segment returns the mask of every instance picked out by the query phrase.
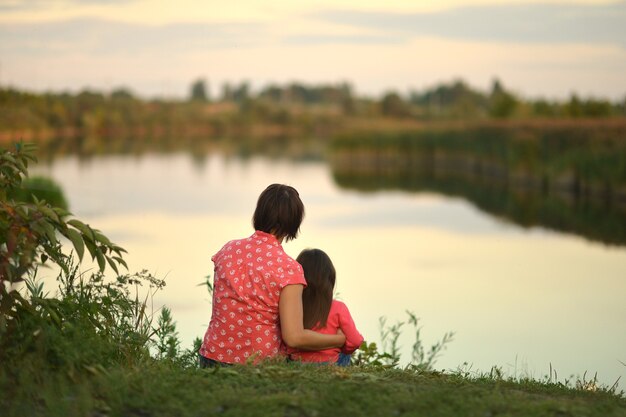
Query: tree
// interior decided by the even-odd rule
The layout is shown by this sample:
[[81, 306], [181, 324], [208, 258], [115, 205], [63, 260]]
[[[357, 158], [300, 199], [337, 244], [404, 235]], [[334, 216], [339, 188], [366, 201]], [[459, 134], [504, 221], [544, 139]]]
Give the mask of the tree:
[[11, 195], [19, 195], [23, 187], [23, 180], [27, 175], [28, 163], [36, 160], [33, 155], [35, 145], [18, 143], [13, 151], [0, 149], [0, 302], [6, 294], [5, 282], [10, 284], [22, 281], [39, 265], [50, 261], [65, 270], [67, 265], [66, 259], [70, 256], [65, 254], [59, 239], [60, 234], [72, 242], [78, 258], [82, 260], [86, 247], [93, 260], [96, 260], [100, 271], [104, 271], [108, 264], [117, 273], [119, 264], [126, 266], [122, 256], [124, 249], [114, 244], [98, 230], [74, 218], [70, 218], [71, 214], [63, 208], [51, 206], [48, 202], [34, 198], [32, 203], [14, 200]]
[[532, 109], [533, 115], [537, 116], [546, 117], [555, 117], [558, 113], [558, 106], [555, 104], [553, 104], [544, 99], [540, 99], [532, 102]]
[[117, 88], [111, 92], [111, 98], [114, 100], [133, 100], [134, 98], [133, 94], [132, 93], [129, 89], [125, 88]]
[[249, 99], [250, 91], [249, 83], [247, 82], [241, 82], [240, 85], [233, 90], [233, 99], [236, 103], [241, 104], [245, 102]]
[[381, 111], [383, 115], [393, 117], [405, 117], [410, 116], [410, 108], [408, 104], [402, 99], [398, 93], [394, 92], [390, 92], [385, 94], [381, 101]]
[[230, 83], [226, 82], [222, 84], [222, 90], [221, 101], [225, 102], [229, 102], [233, 101], [233, 88]]
[[411, 91], [409, 97], [409, 102], [415, 106], [427, 116], [467, 118], [480, 116], [486, 113], [488, 108], [488, 98], [484, 93], [474, 90], [462, 80], [458, 79], [448, 84], [441, 84], [435, 87], [429, 89], [422, 93]]
[[209, 97], [208, 90], [205, 80], [199, 79], [192, 83], [191, 88], [191, 101], [204, 102], [209, 101]]
[[490, 100], [489, 112], [492, 117], [499, 118], [508, 118], [513, 115], [519, 104], [517, 98], [510, 92], [506, 91], [498, 79], [494, 79]]
[[571, 117], [578, 118], [583, 116], [583, 108], [582, 103], [580, 99], [577, 94], [572, 94], [569, 101], [565, 106], [566, 113]]
[[607, 117], [611, 116], [612, 112], [612, 108], [611, 103], [606, 100], [597, 99], [589, 98], [583, 104], [583, 112], [585, 116], [592, 117]]

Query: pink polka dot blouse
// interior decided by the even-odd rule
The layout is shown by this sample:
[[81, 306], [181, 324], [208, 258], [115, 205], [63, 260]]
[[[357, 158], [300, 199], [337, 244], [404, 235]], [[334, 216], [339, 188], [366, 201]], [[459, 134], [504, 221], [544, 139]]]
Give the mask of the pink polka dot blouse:
[[225, 363], [244, 363], [249, 360], [255, 361], [278, 355], [281, 348], [281, 337], [278, 308], [281, 290], [287, 285], [296, 284], [306, 285], [302, 267], [293, 259], [286, 254], [275, 236], [261, 231], [257, 231], [248, 238], [230, 241], [211, 258], [215, 265], [213, 291], [212, 316], [199, 353], [206, 358]]

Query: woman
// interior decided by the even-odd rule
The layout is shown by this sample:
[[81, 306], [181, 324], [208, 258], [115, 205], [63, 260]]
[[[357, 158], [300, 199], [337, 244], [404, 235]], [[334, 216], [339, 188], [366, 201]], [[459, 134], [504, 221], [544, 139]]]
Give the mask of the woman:
[[342, 334], [326, 335], [303, 328], [302, 292], [306, 283], [301, 266], [285, 253], [281, 245], [284, 239], [288, 241], [297, 237], [304, 214], [304, 207], [298, 193], [292, 186], [273, 184], [265, 189], [259, 197], [253, 219], [255, 231], [250, 237], [228, 242], [211, 258], [215, 265], [214, 275], [212, 317], [199, 352], [201, 366], [253, 362], [278, 355], [280, 351], [281, 339], [288, 347], [304, 350], [320, 350], [343, 346], [346, 337]]

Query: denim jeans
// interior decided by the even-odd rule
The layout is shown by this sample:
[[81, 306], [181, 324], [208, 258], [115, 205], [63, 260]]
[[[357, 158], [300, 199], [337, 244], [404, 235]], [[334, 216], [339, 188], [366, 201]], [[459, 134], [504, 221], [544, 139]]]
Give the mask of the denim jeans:
[[[200, 368], [211, 368], [219, 366], [232, 366], [232, 364], [225, 363], [217, 361], [210, 359], [198, 354], [198, 363]], [[342, 353], [340, 353], [338, 359], [335, 364], [342, 367], [349, 366], [351, 362], [351, 355]]]
[[339, 356], [339, 357], [336, 363], [337, 366], [341, 366], [346, 367], [344, 366], [349, 366], [351, 362], [351, 355], [349, 354], [340, 353]]
[[200, 368], [211, 368], [221, 366], [221, 367], [225, 367], [232, 366], [231, 364], [221, 362], [210, 359], [205, 357], [200, 354], [198, 354], [198, 363]]

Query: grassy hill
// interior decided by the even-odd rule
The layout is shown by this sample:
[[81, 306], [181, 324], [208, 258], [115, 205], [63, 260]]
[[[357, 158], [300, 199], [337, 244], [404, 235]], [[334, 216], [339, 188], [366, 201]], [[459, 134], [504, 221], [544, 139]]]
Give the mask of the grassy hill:
[[170, 363], [156, 361], [135, 367], [95, 368], [73, 381], [63, 375], [51, 375], [15, 390], [16, 381], [0, 380], [3, 393], [2, 407], [4, 416], [202, 416], [478, 416], [626, 416], [626, 399], [604, 390], [596, 391], [585, 390], [583, 386], [567, 387], [559, 383], [508, 380], [496, 374], [473, 377], [464, 375], [365, 367], [310, 366], [295, 364], [271, 364], [210, 369], [183, 369]]

